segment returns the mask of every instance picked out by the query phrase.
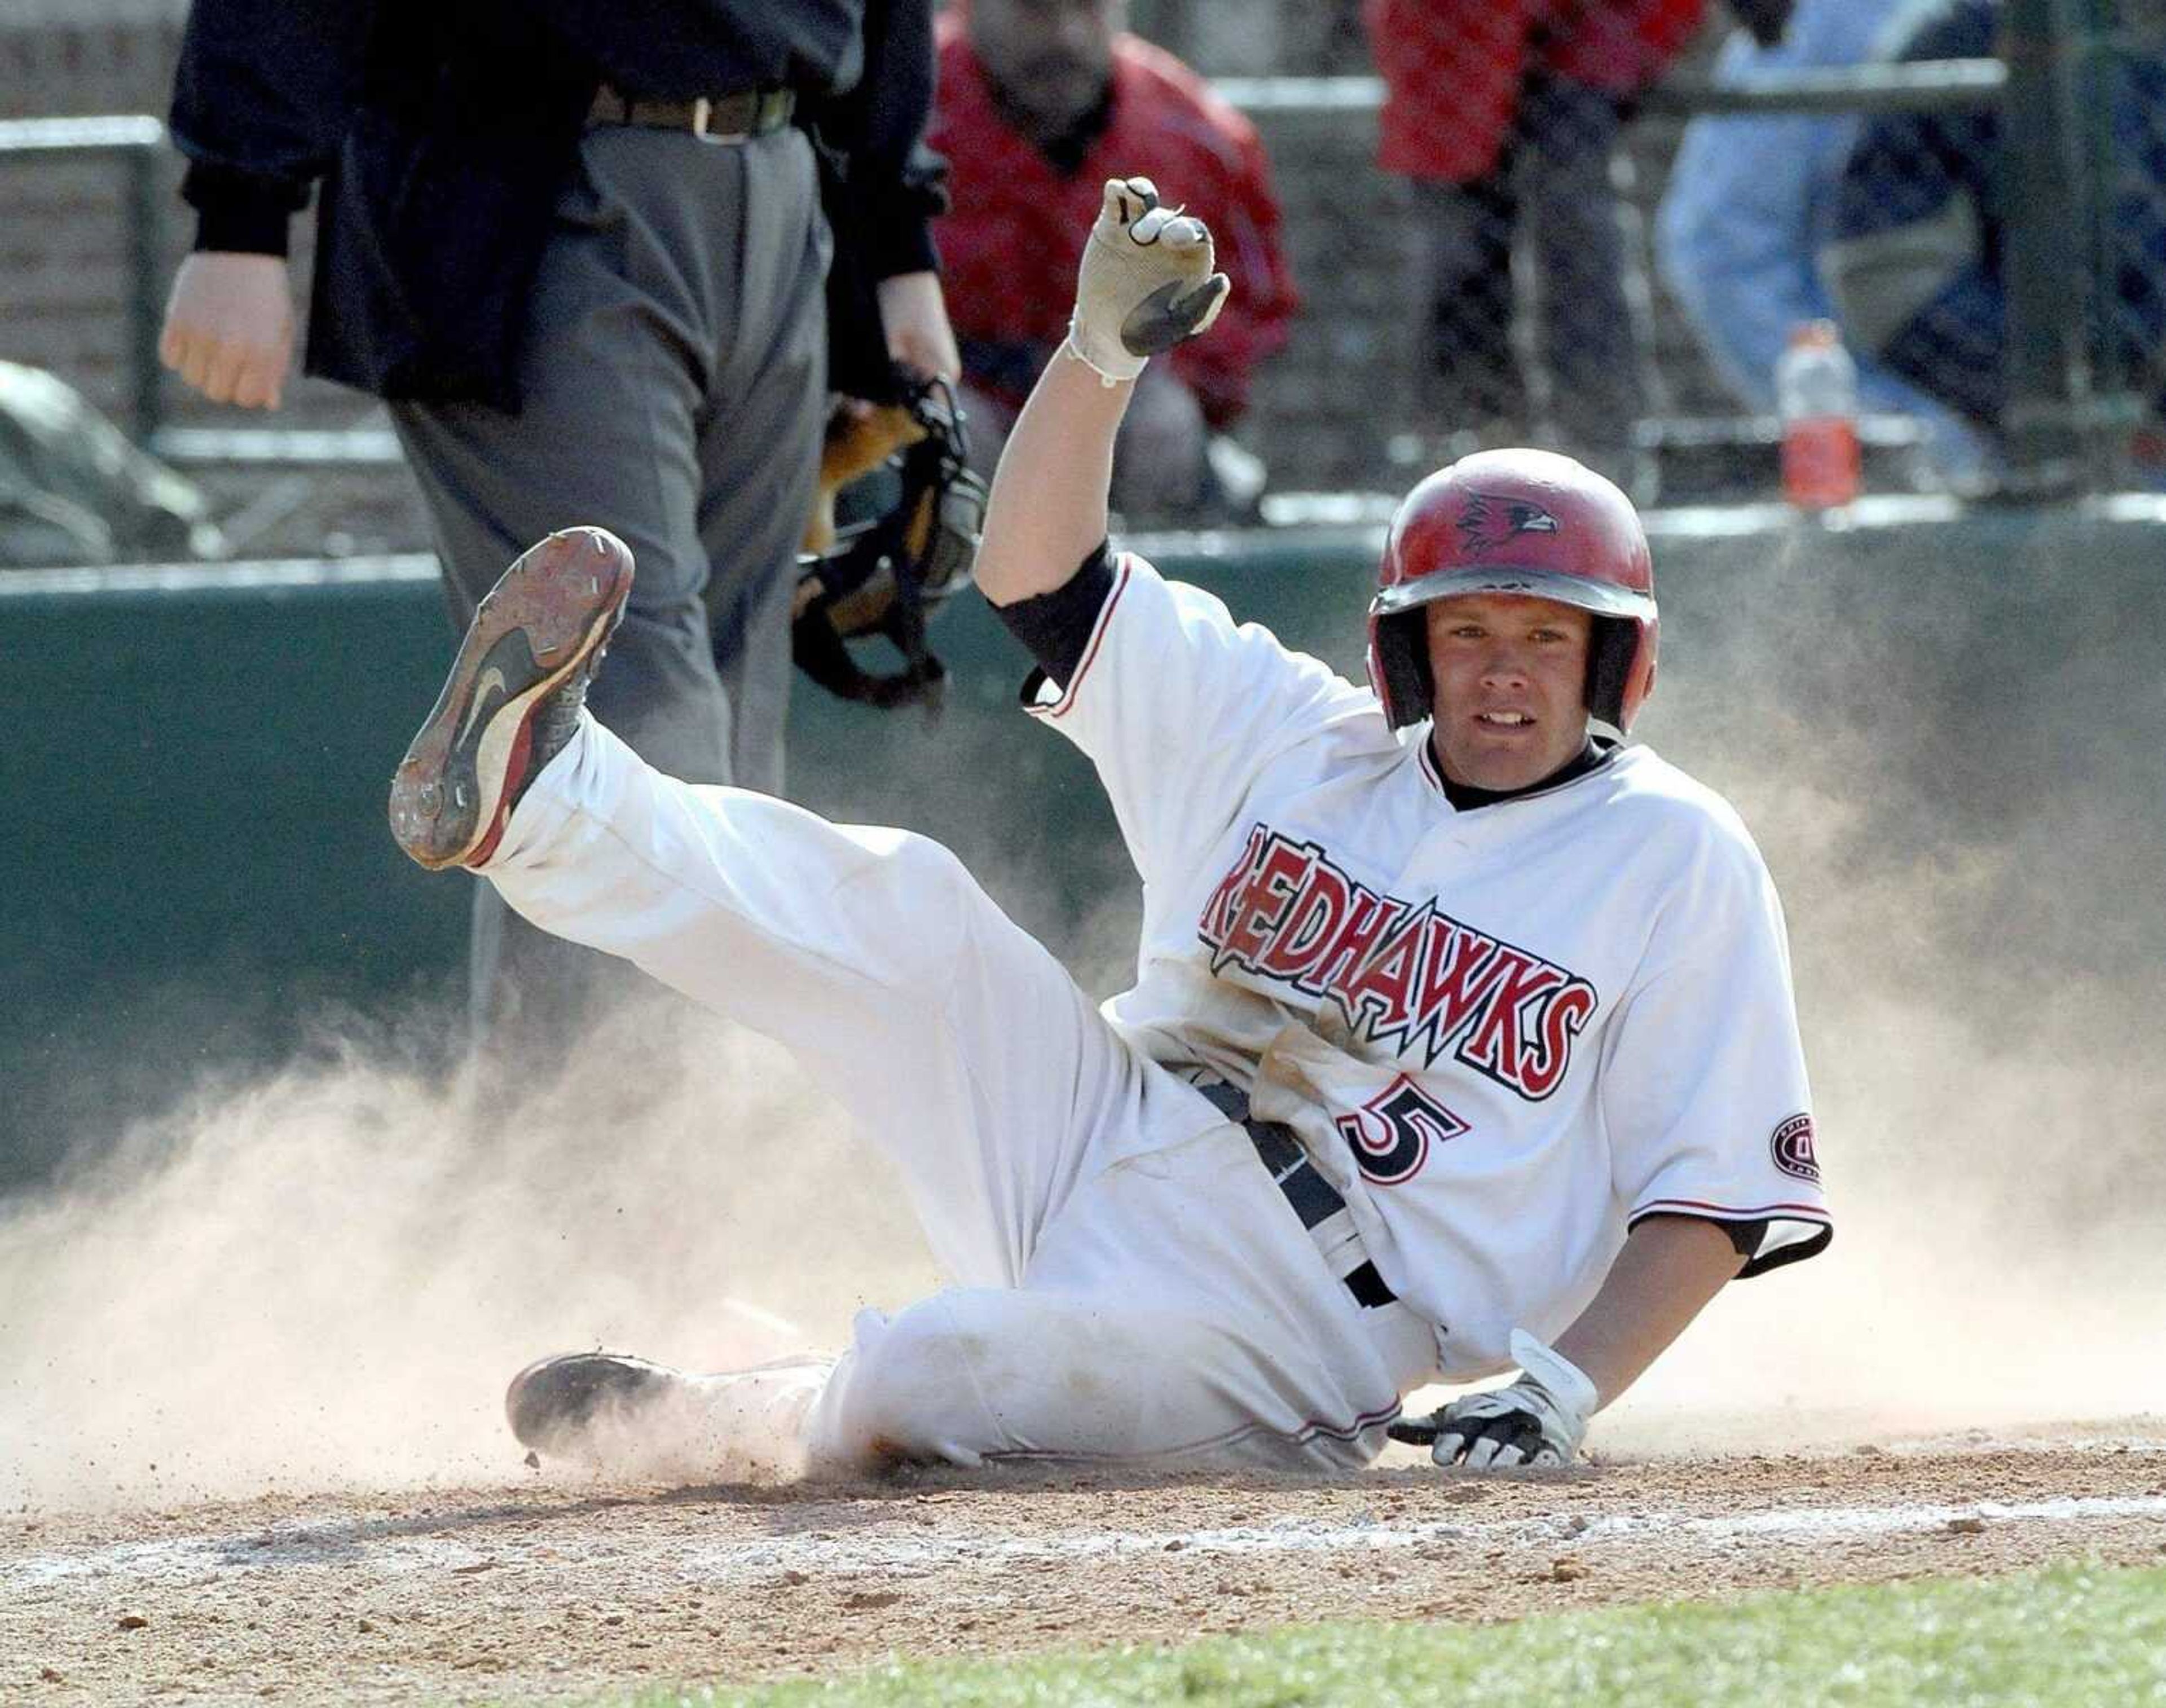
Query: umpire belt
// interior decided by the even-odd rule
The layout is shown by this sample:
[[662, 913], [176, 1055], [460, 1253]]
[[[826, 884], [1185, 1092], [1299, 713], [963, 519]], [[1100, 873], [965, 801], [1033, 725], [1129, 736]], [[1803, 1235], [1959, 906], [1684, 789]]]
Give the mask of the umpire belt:
[[711, 143], [737, 143], [773, 133], [790, 123], [795, 103], [795, 92], [786, 88], [754, 89], [692, 99], [657, 100], [630, 96], [605, 83], [596, 93], [586, 119], [589, 125], [626, 125], [684, 130]]
[[[1252, 1118], [1247, 1093], [1222, 1081], [1195, 1087], [1229, 1119], [1244, 1128], [1264, 1165], [1329, 1263], [1361, 1249], [1344, 1198], [1318, 1171], [1291, 1129], [1283, 1124]], [[1377, 1309], [1394, 1303], [1397, 1298], [1366, 1255], [1356, 1266], [1341, 1275], [1344, 1285], [1363, 1309]]]

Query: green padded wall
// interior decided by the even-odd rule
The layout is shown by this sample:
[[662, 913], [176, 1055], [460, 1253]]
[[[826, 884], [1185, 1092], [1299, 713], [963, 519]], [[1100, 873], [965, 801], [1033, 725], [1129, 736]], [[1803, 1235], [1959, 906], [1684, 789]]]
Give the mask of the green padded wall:
[[[98, 1145], [133, 1117], [334, 1035], [378, 1038], [455, 1011], [470, 878], [421, 875], [399, 856], [381, 823], [383, 782], [433, 695], [453, 641], [427, 563], [398, 560], [153, 571], [29, 573], [0, 579], [0, 686], [8, 878], [0, 891], [0, 1184], [40, 1177], [71, 1145]], [[1672, 512], [1653, 521], [1664, 623], [1661, 683], [1639, 732], [1725, 789], [1782, 767], [1839, 793], [1852, 772], [1861, 810], [1833, 844], [1835, 858], [1884, 863], [2035, 838], [2042, 858], [2017, 892], [1980, 895], [1977, 906], [2065, 912], [2067, 963], [2138, 980], [2166, 960], [2157, 895], [2166, 817], [2166, 510], [2153, 500], [2053, 511], [1959, 512], [1925, 501], [1867, 506], [1848, 529], [1821, 530], [1767, 511]], [[943, 612], [936, 637], [954, 679], [941, 718], [846, 707], [800, 681], [791, 747], [791, 795], [832, 816], [914, 825], [948, 839], [1017, 917], [1110, 986], [1135, 908], [1134, 880], [1089, 769], [1062, 740], [1012, 711], [1020, 654], [974, 596]], [[1157, 553], [1166, 571], [1203, 582], [1293, 643], [1357, 670], [1375, 537], [1350, 532], [1166, 542]], [[2067, 817], [2107, 832], [2054, 855], [2053, 824]], [[1799, 849], [1769, 847], [1779, 877]], [[1976, 923], [1989, 964], [1993, 920]]]

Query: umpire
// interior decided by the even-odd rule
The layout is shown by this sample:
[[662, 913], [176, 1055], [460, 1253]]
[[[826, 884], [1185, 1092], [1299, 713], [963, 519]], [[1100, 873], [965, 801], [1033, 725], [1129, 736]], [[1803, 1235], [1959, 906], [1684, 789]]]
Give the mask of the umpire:
[[[943, 167], [922, 144], [932, 91], [931, 0], [194, 0], [180, 54], [172, 120], [199, 229], [167, 305], [162, 359], [209, 399], [258, 409], [278, 405], [294, 334], [288, 227], [321, 182], [306, 369], [384, 398], [432, 519], [454, 624], [463, 627], [503, 563], [531, 538], [576, 520], [603, 522], [637, 552], [641, 581], [591, 695], [597, 710], [649, 762], [685, 778], [779, 791], [795, 550], [812, 493], [830, 379], [826, 300], [835, 304], [834, 386], [880, 397], [893, 360], [952, 378], [958, 369], [927, 225], [944, 204]], [[585, 1014], [602, 958], [536, 933], [478, 886], [472, 962], [475, 1022], [505, 1044], [555, 1044]]]

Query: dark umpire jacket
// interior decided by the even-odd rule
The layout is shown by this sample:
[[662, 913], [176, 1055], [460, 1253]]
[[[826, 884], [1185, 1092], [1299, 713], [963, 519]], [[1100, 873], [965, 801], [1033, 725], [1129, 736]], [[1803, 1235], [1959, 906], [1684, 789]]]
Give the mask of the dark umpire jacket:
[[887, 368], [871, 291], [877, 280], [934, 265], [927, 221], [944, 206], [944, 166], [921, 141], [932, 98], [931, 0], [194, 0], [177, 70], [172, 130], [189, 162], [182, 194], [199, 213], [197, 249], [284, 255], [289, 221], [321, 182], [307, 371], [388, 398], [475, 400], [515, 409], [518, 361], [535, 272], [591, 105], [603, 82], [637, 98], [670, 101], [788, 87], [821, 146], [823, 201], [838, 241], [830, 283], [831, 384], [860, 395], [882, 396]]

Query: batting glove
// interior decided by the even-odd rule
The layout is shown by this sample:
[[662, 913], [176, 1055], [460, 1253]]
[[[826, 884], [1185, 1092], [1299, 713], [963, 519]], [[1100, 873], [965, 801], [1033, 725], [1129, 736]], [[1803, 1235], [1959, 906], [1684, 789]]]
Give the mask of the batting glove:
[[1066, 344], [1070, 353], [1096, 371], [1107, 385], [1138, 377], [1149, 358], [1208, 328], [1231, 289], [1228, 278], [1213, 271], [1213, 246], [1202, 221], [1160, 205], [1157, 190], [1149, 178], [1107, 181], [1101, 207], [1086, 241]]
[[1576, 1457], [1600, 1399], [1592, 1381], [1570, 1361], [1523, 1330], [1513, 1330], [1509, 1350], [1524, 1373], [1508, 1386], [1457, 1399], [1426, 1420], [1392, 1425], [1388, 1433], [1400, 1441], [1430, 1446], [1433, 1461], [1440, 1466], [1482, 1469], [1571, 1463]]

